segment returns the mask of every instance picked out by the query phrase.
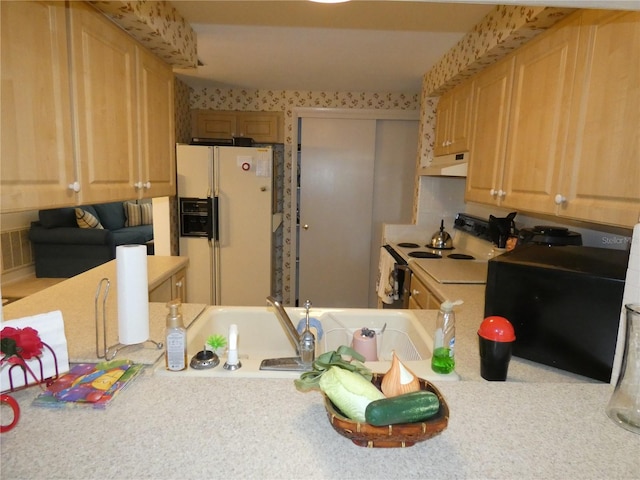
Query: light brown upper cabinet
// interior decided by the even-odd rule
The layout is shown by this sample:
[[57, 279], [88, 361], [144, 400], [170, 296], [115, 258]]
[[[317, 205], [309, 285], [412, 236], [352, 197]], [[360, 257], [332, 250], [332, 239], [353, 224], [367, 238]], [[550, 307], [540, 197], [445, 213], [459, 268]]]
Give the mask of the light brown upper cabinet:
[[131, 198], [140, 198], [175, 194], [175, 183], [173, 109], [173, 77], [171, 68], [147, 52], [125, 33], [84, 3], [70, 2], [73, 62], [73, 87], [76, 124], [76, 148], [80, 170], [80, 198], [83, 203], [95, 203]]
[[442, 95], [438, 103], [436, 110], [436, 124], [434, 148], [434, 154], [437, 156], [454, 153], [465, 152], [469, 147], [470, 127], [472, 100], [472, 86], [471, 82], [466, 82], [458, 86]]
[[20, 211], [175, 194], [173, 76], [171, 68], [142, 48], [128, 35], [85, 2], [2, 2], [2, 205], [1, 212]]
[[571, 107], [567, 151], [557, 196], [559, 214], [571, 218], [630, 227], [640, 221], [640, 12], [586, 11], [580, 13], [581, 35]]
[[113, 198], [134, 198], [137, 193], [133, 186], [138, 180], [138, 123], [136, 119], [136, 55], [134, 42], [124, 32], [83, 3], [73, 1], [70, 5], [70, 23], [72, 58], [72, 80], [74, 103], [75, 131], [75, 141], [79, 171], [79, 197], [86, 203], [106, 202]]
[[567, 128], [579, 32], [578, 20], [573, 18], [552, 34], [539, 37], [521, 48], [514, 56], [514, 73], [504, 170], [501, 184], [496, 187], [502, 193], [495, 198], [502, 205], [509, 208], [554, 214], [557, 210], [553, 199], [557, 193], [562, 161], [566, 144]]
[[192, 137], [223, 139], [230, 139], [234, 137], [250, 137], [257, 143], [284, 143], [284, 117], [282, 112], [255, 112], [200, 110], [192, 110]]
[[506, 60], [491, 66], [476, 76], [473, 81], [473, 96], [472, 135], [465, 199], [485, 203], [497, 202], [502, 196], [501, 188], [505, 154], [508, 119], [510, 105], [513, 68], [513, 56]]
[[138, 115], [139, 123], [140, 157], [137, 188], [140, 197], [174, 196], [176, 192], [175, 131], [174, 118], [174, 78], [172, 70], [162, 61], [143, 48], [136, 46], [137, 57]]
[[1, 156], [1, 211], [6, 212], [32, 210], [42, 207], [63, 206], [74, 202], [75, 167], [72, 145], [71, 102], [69, 91], [69, 80], [66, 25], [64, 2], [0, 2], [2, 55], [1, 60], [1, 88], [0, 95], [2, 100], [0, 134]]
[[585, 10], [576, 13], [474, 78], [474, 109], [466, 199], [526, 211], [607, 224], [630, 227], [637, 223], [640, 215], [640, 84], [640, 13]]

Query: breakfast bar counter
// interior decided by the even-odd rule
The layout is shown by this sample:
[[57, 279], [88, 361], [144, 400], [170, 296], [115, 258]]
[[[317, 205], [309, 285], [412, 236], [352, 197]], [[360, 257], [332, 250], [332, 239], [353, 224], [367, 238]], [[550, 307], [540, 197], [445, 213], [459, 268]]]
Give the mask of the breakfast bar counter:
[[[640, 479], [640, 437], [615, 425], [604, 413], [613, 386], [513, 357], [506, 382], [487, 382], [480, 377], [476, 330], [482, 320], [483, 292], [482, 286], [451, 286], [443, 294], [450, 298], [461, 298], [466, 302], [457, 310], [456, 369], [462, 381], [434, 381], [451, 409], [448, 426], [440, 435], [408, 448], [372, 449], [359, 447], [337, 433], [329, 423], [320, 392], [298, 393], [291, 379], [215, 378], [158, 375], [149, 367], [103, 411], [79, 407], [56, 410], [31, 405], [40, 390], [37, 386], [13, 393], [22, 410], [18, 426], [0, 436], [1, 478], [22, 479], [227, 479], [404, 479], [408, 478], [533, 479]], [[435, 327], [436, 311], [414, 311], [427, 330]], [[60, 309], [73, 302], [73, 291], [60, 298]], [[154, 311], [151, 324], [163, 321], [165, 312]], [[202, 306], [185, 305], [186, 311], [198, 311]]]
[[144, 376], [139, 379], [104, 411], [80, 408], [53, 410], [29, 406], [37, 387], [15, 393], [23, 410], [19, 425], [1, 436], [2, 479], [192, 479], [215, 478], [238, 479], [405, 479], [409, 478], [592, 479], [634, 479], [640, 474], [640, 437], [622, 429], [608, 419], [603, 411], [612, 390], [609, 385], [581, 383], [564, 384], [467, 381], [438, 384], [451, 410], [448, 428], [437, 437], [404, 449], [368, 449], [357, 446], [335, 432], [328, 422], [320, 392], [299, 393], [290, 380], [193, 378]]

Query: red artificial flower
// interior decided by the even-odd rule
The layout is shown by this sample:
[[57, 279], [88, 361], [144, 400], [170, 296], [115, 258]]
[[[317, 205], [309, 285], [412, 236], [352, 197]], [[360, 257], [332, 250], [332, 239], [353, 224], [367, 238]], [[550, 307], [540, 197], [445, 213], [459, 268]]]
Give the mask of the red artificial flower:
[[17, 357], [23, 360], [27, 360], [39, 356], [42, 352], [43, 344], [36, 330], [30, 327], [21, 328], [5, 327], [0, 332], [0, 349], [4, 355], [3, 360], [10, 361], [10, 357]]

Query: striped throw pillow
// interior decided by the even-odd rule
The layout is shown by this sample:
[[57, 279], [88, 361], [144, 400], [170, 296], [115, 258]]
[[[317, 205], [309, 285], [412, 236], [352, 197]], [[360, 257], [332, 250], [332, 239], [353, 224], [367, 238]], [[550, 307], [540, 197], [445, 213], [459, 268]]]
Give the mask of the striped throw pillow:
[[81, 208], [75, 208], [75, 213], [77, 225], [81, 228], [90, 229], [88, 228], [102, 229], [104, 228], [97, 218], [95, 216]]
[[143, 225], [148, 225], [153, 223], [152, 214], [152, 203], [146, 203], [138, 204], [130, 202], [124, 202], [126, 218], [125, 226], [129, 227]]

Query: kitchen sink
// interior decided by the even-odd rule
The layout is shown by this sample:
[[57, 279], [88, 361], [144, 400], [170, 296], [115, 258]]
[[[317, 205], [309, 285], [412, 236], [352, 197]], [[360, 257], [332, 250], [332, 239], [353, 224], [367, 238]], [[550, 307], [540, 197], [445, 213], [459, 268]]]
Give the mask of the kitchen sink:
[[[187, 329], [187, 361], [204, 348], [208, 337], [214, 334], [228, 335], [230, 325], [235, 324], [238, 328], [238, 354], [242, 367], [231, 372], [222, 368], [226, 360], [226, 352], [217, 352], [221, 364], [211, 369], [197, 370], [190, 367], [180, 372], [169, 372], [164, 369], [164, 361], [159, 362], [155, 372], [162, 375], [182, 375], [198, 377], [227, 377], [298, 378], [300, 371], [280, 371], [260, 370], [260, 364], [265, 359], [292, 357], [296, 355], [295, 349], [279, 322], [272, 308], [265, 307], [224, 307], [210, 306]], [[439, 375], [431, 370], [430, 363], [433, 340], [416, 316], [409, 310], [312, 308], [309, 316], [321, 323], [322, 335], [316, 341], [316, 357], [326, 351], [335, 350], [342, 345], [350, 346], [354, 331], [366, 327], [375, 331], [378, 350], [378, 360], [365, 363], [374, 372], [384, 373], [389, 369], [393, 350], [405, 365], [420, 377], [431, 380], [459, 380], [458, 374]], [[302, 308], [285, 308], [295, 327], [304, 320], [306, 311]]]

